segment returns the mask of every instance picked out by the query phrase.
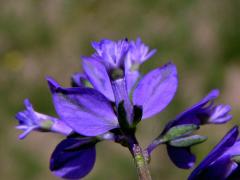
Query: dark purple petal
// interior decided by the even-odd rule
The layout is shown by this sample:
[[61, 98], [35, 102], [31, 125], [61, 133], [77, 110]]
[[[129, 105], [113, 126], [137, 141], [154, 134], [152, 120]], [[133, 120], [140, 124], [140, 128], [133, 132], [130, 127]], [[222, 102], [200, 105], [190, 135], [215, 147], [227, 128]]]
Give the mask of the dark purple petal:
[[174, 146], [167, 145], [167, 148], [168, 154], [173, 163], [178, 167], [183, 169], [187, 169], [191, 168], [194, 164], [196, 160], [195, 156], [191, 153], [190, 148], [190, 147], [181, 148], [177, 147], [172, 147]]
[[93, 87], [107, 97], [109, 100], [114, 101], [114, 95], [112, 89], [111, 83], [109, 77], [105, 68], [101, 63], [94, 59], [83, 57], [83, 67], [86, 74], [90, 82], [92, 83]]
[[213, 100], [218, 97], [219, 93], [220, 92], [216, 89], [213, 90], [206, 96], [200, 101], [189, 108], [182, 113], [177, 116], [176, 119], [180, 119], [190, 114], [194, 114], [195, 115], [197, 110], [197, 113], [199, 109], [200, 109]]
[[102, 134], [114, 128], [118, 127], [118, 123], [117, 118], [113, 110], [111, 103], [100, 93], [94, 89], [90, 88], [63, 88], [58, 85], [53, 79], [48, 78], [48, 82], [53, 95], [54, 105], [57, 112], [61, 119], [75, 131], [83, 135], [90, 136], [94, 136]]
[[[218, 160], [204, 169], [201, 173], [195, 176], [190, 176], [188, 180], [210, 180], [214, 179], [219, 180], [225, 180], [229, 174], [233, 171], [233, 168], [232, 168], [234, 164], [233, 163], [229, 157], [225, 157]], [[235, 165], [234, 167], [236, 167]]]
[[172, 63], [168, 63], [162, 67], [154, 70], [149, 73], [143, 77], [134, 91], [133, 96], [133, 101], [134, 105], [142, 106], [143, 108], [143, 118], [147, 118], [152, 116], [158, 113], [164, 109], [167, 106], [174, 96], [177, 89], [177, 85], [178, 83], [176, 66]]
[[[60, 144], [58, 144], [51, 157], [50, 162], [50, 169], [55, 175], [60, 177], [62, 178], [73, 179], [77, 179], [82, 178], [88, 174], [92, 169], [94, 165], [96, 157], [96, 155], [95, 144], [87, 144], [76, 150], [68, 150], [68, 148], [80, 143], [81, 141], [82, 140], [75, 139], [69, 138], [71, 139], [67, 139], [63, 140]], [[83, 141], [84, 144], [87, 141]]]
[[198, 177], [209, 165], [215, 161], [221, 156], [230, 148], [232, 147], [236, 140], [239, 132], [238, 131], [238, 127], [236, 126], [232, 128], [224, 137], [213, 149], [207, 156], [198, 166], [191, 174], [189, 178], [189, 179], [193, 179], [194, 177]]
[[228, 114], [231, 110], [231, 106], [229, 105], [221, 105], [223, 104], [218, 105], [214, 105], [213, 100], [219, 95], [219, 91], [217, 90], [212, 90], [205, 98], [198, 103], [193, 106], [178, 116], [176, 119], [183, 119], [180, 121], [184, 121], [184, 118], [185, 120], [187, 116], [192, 115], [196, 116], [196, 117], [201, 125], [206, 124], [214, 123], [215, 124], [222, 124], [227, 122], [232, 119], [232, 115]]
[[237, 166], [228, 177], [226, 180], [239, 180], [240, 178], [240, 167], [238, 164]]
[[209, 92], [207, 96], [206, 96], [200, 101], [194, 105], [184, 112], [182, 113], [185, 113], [191, 110], [191, 111], [197, 108], [198, 109], [200, 107], [202, 107], [208, 103], [215, 99], [219, 96], [219, 90], [217, 89], [212, 90], [211, 92]]

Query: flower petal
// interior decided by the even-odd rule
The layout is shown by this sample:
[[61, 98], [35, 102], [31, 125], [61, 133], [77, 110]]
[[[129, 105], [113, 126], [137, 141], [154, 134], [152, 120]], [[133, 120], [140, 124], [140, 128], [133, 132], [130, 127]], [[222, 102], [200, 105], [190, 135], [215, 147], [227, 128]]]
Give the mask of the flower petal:
[[210, 123], [218, 124], [222, 124], [227, 122], [232, 119], [232, 115], [228, 114], [231, 110], [231, 106], [229, 105], [219, 105], [214, 108], [213, 107], [213, 112], [210, 117], [208, 121]]
[[86, 74], [90, 82], [92, 83], [93, 87], [107, 97], [109, 100], [114, 101], [114, 95], [112, 89], [111, 83], [109, 77], [105, 68], [101, 63], [94, 59], [87, 57], [83, 57], [83, 67]]
[[233, 170], [229, 176], [228, 176], [227, 180], [239, 180], [240, 178], [240, 167], [238, 164], [236, 168], [236, 166], [233, 166], [232, 170], [233, 168]]
[[138, 79], [140, 76], [140, 75], [139, 71], [135, 71], [131, 72], [127, 72], [125, 73], [125, 77], [126, 81], [128, 94], [131, 95], [132, 92], [134, 88], [137, 84]]
[[174, 96], [177, 89], [178, 80], [177, 79], [177, 72], [176, 67], [173, 63], [168, 63], [162, 67], [154, 70], [149, 73], [143, 77], [141, 81], [139, 83], [133, 94], [133, 101], [134, 105], [142, 106], [143, 108], [143, 118], [147, 118], [152, 116], [158, 113], [162, 110], [167, 106]]
[[103, 64], [105, 65], [105, 67], [108, 71], [112, 69], [118, 68], [122, 68], [120, 67], [123, 66], [124, 60], [129, 48], [129, 44], [127, 39], [116, 41], [114, 41], [106, 39], [103, 39], [99, 42], [93, 42], [92, 45], [96, 52], [94, 55], [94, 56], [98, 56]]
[[95, 144], [85, 144], [87, 145], [81, 147], [81, 149], [73, 150], [68, 150], [69, 147], [73, 146], [81, 141], [81, 140], [70, 138], [71, 139], [67, 139], [63, 140], [60, 144], [58, 144], [51, 157], [50, 164], [50, 169], [55, 175], [60, 177], [62, 178], [73, 179], [77, 179], [82, 178], [88, 174], [92, 169], [94, 165], [96, 157], [96, 153]]
[[218, 158], [231, 147], [235, 142], [237, 138], [239, 132], [238, 131], [238, 127], [236, 126], [232, 128], [224, 137], [213, 149], [207, 156], [194, 170], [189, 177], [189, 179], [194, 179], [194, 177], [198, 177], [201, 173], [203, 171], [213, 162]]
[[58, 85], [53, 79], [48, 78], [48, 82], [53, 95], [54, 105], [57, 112], [61, 119], [75, 131], [83, 135], [90, 136], [95, 136], [106, 132], [117, 127], [118, 123], [117, 118], [113, 110], [111, 103], [100, 93], [94, 89], [90, 88], [63, 88]]
[[150, 50], [149, 47], [142, 42], [141, 38], [137, 38], [136, 41], [130, 41], [129, 46], [129, 50], [127, 54], [127, 57], [125, 61], [125, 70], [129, 71], [129, 72], [138, 70], [141, 64], [150, 58], [156, 53], [156, 49]]
[[224, 157], [226, 155], [230, 155], [231, 157], [235, 156], [239, 156], [240, 154], [240, 139], [238, 139], [230, 149], [224, 153]]
[[205, 180], [214, 179], [221, 180], [225, 180], [226, 178], [234, 169], [232, 169], [232, 165], [234, 164], [229, 157], [224, 157], [226, 158], [220, 158], [222, 159], [218, 160], [209, 166], [205, 169], [199, 174], [195, 176], [191, 176], [188, 180]]
[[190, 147], [181, 148], [177, 147], [172, 147], [174, 146], [167, 145], [167, 148], [168, 154], [173, 163], [178, 167], [183, 169], [187, 169], [191, 168], [194, 164], [196, 160], [195, 156], [191, 153], [190, 148]]
[[209, 105], [209, 108], [204, 108], [206, 104], [210, 103], [212, 101], [219, 95], [219, 91], [215, 89], [214, 89], [206, 96], [200, 101], [189, 108], [182, 113], [177, 116], [174, 120], [170, 121], [169, 122], [165, 127], [162, 133], [160, 134], [165, 134], [171, 127], [184, 124], [194, 124], [198, 126], [207, 123], [213, 123], [217, 124], [224, 123], [230, 120], [232, 116], [228, 114], [231, 108], [227, 105], [221, 105], [213, 107], [210, 107], [214, 105]]
[[177, 116], [176, 119], [179, 119], [186, 115], [191, 114], [196, 110], [197, 110], [202, 107], [205, 106], [205, 105], [219, 96], [219, 90], [215, 89], [213, 90], [206, 96], [200, 101], [189, 108]]

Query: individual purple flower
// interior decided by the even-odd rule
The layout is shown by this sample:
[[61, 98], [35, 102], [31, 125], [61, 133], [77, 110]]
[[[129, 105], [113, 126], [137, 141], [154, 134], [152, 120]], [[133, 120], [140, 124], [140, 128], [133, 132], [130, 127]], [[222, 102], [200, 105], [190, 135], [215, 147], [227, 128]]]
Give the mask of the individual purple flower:
[[136, 41], [130, 41], [129, 46], [129, 50], [127, 55], [127, 59], [125, 63], [125, 68], [130, 71], [134, 71], [138, 70], [140, 65], [144, 62], [150, 58], [156, 53], [156, 49], [154, 49], [150, 51], [148, 46], [147, 46], [142, 42], [141, 38], [137, 38]]
[[24, 102], [26, 109], [25, 111], [19, 112], [16, 114], [16, 118], [19, 122], [19, 124], [16, 128], [25, 131], [18, 137], [21, 139], [25, 138], [30, 132], [34, 130], [41, 131], [48, 131], [55, 132], [66, 135], [70, 134], [72, 131], [73, 130], [62, 121], [56, 118], [43, 114], [37, 112], [33, 109], [32, 105], [28, 99], [27, 98]]
[[114, 69], [123, 68], [126, 55], [128, 51], [129, 45], [128, 40], [126, 39], [117, 41], [107, 40], [109, 39], [104, 39], [99, 42], [93, 42], [92, 45], [96, 52], [93, 56], [94, 57], [98, 58], [101, 63], [103, 63], [107, 70], [110, 71]]
[[239, 133], [238, 128], [238, 126], [234, 126], [223, 138], [213, 149], [201, 163], [195, 168], [191, 174], [188, 179], [191, 180], [206, 180], [210, 179], [227, 180], [240, 179], [239, 167], [240, 147], [240, 139], [237, 139]]
[[[86, 136], [94, 136], [102, 134], [119, 127], [116, 113], [112, 103], [100, 92], [92, 88], [81, 87], [75, 88], [63, 88], [51, 78], [48, 78], [48, 81], [53, 97], [54, 104], [56, 111], [61, 119], [74, 130], [74, 131]], [[144, 119], [152, 116], [164, 109], [168, 104], [171, 100], [175, 94], [177, 87], [177, 73], [175, 65], [171, 64], [168, 64], [160, 68], [155, 69], [148, 74], [143, 77], [134, 91], [133, 98], [131, 103], [135, 106], [141, 107], [143, 114], [142, 118]], [[121, 90], [116, 89], [117, 93], [121, 95]]]
[[130, 43], [126, 40], [113, 41], [105, 39], [98, 42], [93, 42], [92, 45], [96, 51], [94, 54], [89, 57], [83, 56], [83, 68], [86, 75], [89, 80], [95, 89], [96, 89], [106, 96], [108, 99], [114, 102], [115, 101], [115, 97], [114, 93], [112, 89], [112, 82], [119, 78], [124, 80], [123, 87], [127, 89], [127, 93], [130, 94], [132, 89], [136, 84], [140, 74], [137, 67], [142, 63], [152, 56], [155, 52], [155, 50], [148, 52], [149, 48], [144, 44], [142, 43], [139, 37], [136, 42], [132, 41]]
[[199, 102], [194, 105], [182, 113], [173, 121], [168, 125], [173, 124], [175, 124], [173, 125], [192, 123], [197, 125], [212, 124], [220, 124], [225, 123], [232, 119], [232, 115], [229, 114], [230, 110], [231, 112], [231, 107], [228, 105], [224, 105], [222, 104], [218, 105], [214, 105], [214, 99], [216, 99], [219, 95], [219, 91], [217, 90], [212, 90], [210, 93]]
[[[209, 94], [200, 101], [179, 115], [173, 120], [168, 123], [165, 127], [161, 134], [157, 137], [155, 141], [149, 145], [148, 149], [149, 155], [159, 144], [166, 143], [167, 147], [168, 154], [170, 158], [177, 167], [186, 169], [191, 168], [194, 164], [196, 160], [195, 155], [191, 153], [190, 149], [192, 144], [188, 146], [178, 147], [172, 145], [168, 142], [163, 142], [158, 139], [161, 139], [168, 133], [171, 128], [179, 126], [190, 125], [195, 125], [198, 129], [200, 125], [209, 124], [220, 124], [228, 122], [233, 117], [229, 113], [231, 109], [229, 105], [214, 105], [214, 99], [218, 97], [220, 91], [216, 90], [212, 90]], [[194, 136], [194, 145], [199, 143], [205, 140], [203, 138]], [[182, 134], [178, 137], [174, 137], [180, 141], [186, 141], [186, 139], [182, 139]], [[189, 134], [184, 134], [184, 138], [188, 136], [193, 142], [193, 140]], [[198, 142], [198, 143], [195, 143], [195, 139]]]
[[115, 101], [115, 97], [114, 93], [112, 89], [112, 83], [113, 79], [123, 78], [125, 82], [124, 73], [124, 67], [127, 51], [128, 53], [129, 48], [129, 44], [127, 40], [111, 41], [113, 40], [104, 39], [99, 42], [93, 42], [92, 45], [96, 52], [92, 55], [89, 57], [82, 56], [83, 62], [83, 68], [86, 75], [89, 80], [95, 89], [99, 91], [104, 95], [110, 100], [114, 102]]

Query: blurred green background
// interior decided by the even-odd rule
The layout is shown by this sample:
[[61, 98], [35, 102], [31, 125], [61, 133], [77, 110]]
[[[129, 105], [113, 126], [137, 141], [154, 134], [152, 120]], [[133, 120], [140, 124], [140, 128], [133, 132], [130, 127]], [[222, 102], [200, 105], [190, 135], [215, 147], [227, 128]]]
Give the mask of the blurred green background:
[[[179, 88], [176, 96], [170, 105], [162, 113], [150, 120], [142, 122], [137, 133], [142, 145], [146, 146], [160, 131], [166, 122], [175, 117], [178, 113], [199, 100], [213, 88], [218, 88], [222, 91], [218, 102], [231, 104], [233, 109], [232, 113], [235, 117], [232, 122], [225, 125], [203, 127], [199, 133], [210, 137], [206, 143], [197, 146], [192, 150], [198, 154], [198, 162], [202, 159], [233, 124], [239, 124], [240, 110], [240, 15], [239, 11], [240, 1], [236, 0], [191, 0], [178, 1], [174, 0], [123, 0], [119, 1], [107, 0], [23, 0], [19, 1], [13, 0], [1, 0], [0, 13], [0, 119], [0, 176], [2, 180], [30, 180], [56, 179], [48, 169], [49, 158], [55, 146], [63, 137], [54, 134], [42, 133], [32, 133], [26, 139], [21, 141], [17, 139], [20, 132], [13, 127], [18, 124], [14, 119], [15, 113], [23, 109], [23, 101], [27, 96], [34, 105], [36, 110], [47, 114], [54, 115], [54, 109], [51, 101], [51, 97], [45, 79], [46, 75], [54, 76], [63, 86], [69, 86], [69, 78], [73, 72], [82, 71], [80, 55], [90, 55], [93, 51], [90, 45], [90, 41], [97, 41], [102, 38], [119, 39], [127, 37], [132, 40], [139, 36], [151, 47], [159, 49], [157, 53], [142, 69], [143, 74], [171, 60], [178, 66], [179, 76]], [[89, 180], [110, 179], [120, 180], [125, 179], [137, 179], [133, 161], [128, 150], [110, 142], [104, 142], [97, 145], [97, 159], [94, 170], [85, 178]], [[152, 156], [151, 171], [153, 179], [185, 179], [191, 171], [177, 169], [169, 160], [164, 145], [155, 150]]]

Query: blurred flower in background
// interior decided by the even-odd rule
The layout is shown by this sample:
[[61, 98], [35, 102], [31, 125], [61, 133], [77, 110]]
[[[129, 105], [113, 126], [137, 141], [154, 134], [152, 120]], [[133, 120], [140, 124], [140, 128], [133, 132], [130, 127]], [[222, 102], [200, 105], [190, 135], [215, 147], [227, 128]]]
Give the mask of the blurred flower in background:
[[[172, 60], [178, 66], [180, 86], [176, 96], [171, 105], [160, 115], [147, 122], [141, 122], [137, 134], [145, 146], [162, 130], [165, 123], [190, 104], [195, 102], [213, 88], [219, 88], [222, 94], [221, 101], [225, 104], [231, 104], [234, 117], [232, 123], [239, 124], [240, 93], [240, 83], [238, 83], [240, 76], [240, 24], [238, 11], [240, 7], [238, 0], [206, 1], [142, 1], [130, 0], [116, 1], [104, 0], [100, 2], [96, 0], [46, 1], [25, 0], [18, 2], [11, 0], [2, 0], [0, 10], [0, 101], [1, 105], [0, 112], [1, 119], [0, 136], [0, 174], [3, 179], [15, 180], [34, 179], [54, 179], [46, 166], [52, 150], [62, 138], [58, 134], [50, 138], [47, 134], [33, 133], [21, 143], [15, 140], [19, 133], [13, 128], [17, 123], [12, 115], [24, 108], [21, 102], [28, 96], [38, 111], [55, 116], [50, 96], [45, 79], [45, 75], [56, 77], [60, 83], [67, 86], [72, 73], [82, 71], [80, 54], [91, 54], [93, 50], [88, 44], [92, 41], [104, 38], [115, 39], [120, 39], [124, 38], [135, 39], [140, 36], [149, 46], [158, 49], [154, 57], [147, 61], [141, 71], [144, 74], [151, 69], [159, 66], [168, 60]], [[97, 179], [122, 179], [121, 174], [128, 174], [130, 180], [136, 178], [135, 171], [131, 171], [135, 163], [130, 160], [127, 150], [118, 146], [104, 142], [98, 148], [98, 159], [93, 172], [86, 179], [92, 180]], [[173, 180], [177, 178], [185, 179], [191, 171], [183, 171], [174, 167], [166, 155], [164, 147], [154, 151], [151, 166], [153, 179], [163, 178]], [[198, 163], [205, 156], [227, 131], [231, 126], [230, 122], [228, 126], [204, 127], [199, 130], [210, 136], [207, 142], [193, 151], [199, 154]], [[104, 164], [112, 164], [106, 169]]]

